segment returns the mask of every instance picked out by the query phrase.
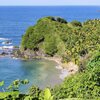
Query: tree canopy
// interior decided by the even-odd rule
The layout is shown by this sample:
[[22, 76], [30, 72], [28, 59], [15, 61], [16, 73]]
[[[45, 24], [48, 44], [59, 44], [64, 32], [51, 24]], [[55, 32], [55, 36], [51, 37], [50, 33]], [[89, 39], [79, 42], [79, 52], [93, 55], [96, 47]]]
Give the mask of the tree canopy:
[[[52, 56], [56, 55], [61, 56], [64, 60], [64, 61], [68, 62], [70, 58], [72, 60], [77, 64], [80, 64], [80, 58], [82, 58], [86, 56], [86, 55], [91, 53], [91, 52], [95, 50], [99, 50], [100, 48], [100, 20], [96, 19], [92, 20], [88, 20], [82, 23], [78, 21], [67, 22], [65, 19], [59, 17], [55, 17], [49, 16], [50, 17], [46, 17], [39, 19], [35, 25], [28, 28], [25, 34], [23, 35], [21, 44], [21, 48], [25, 49], [23, 50], [29, 49], [34, 50], [32, 51], [39, 50], [37, 51], [41, 50], [46, 54], [50, 56]], [[62, 43], [62, 49], [59, 48]], [[64, 55], [62, 54], [66, 54], [64, 58], [63, 57]], [[68, 60], [66, 59], [69, 58]]]

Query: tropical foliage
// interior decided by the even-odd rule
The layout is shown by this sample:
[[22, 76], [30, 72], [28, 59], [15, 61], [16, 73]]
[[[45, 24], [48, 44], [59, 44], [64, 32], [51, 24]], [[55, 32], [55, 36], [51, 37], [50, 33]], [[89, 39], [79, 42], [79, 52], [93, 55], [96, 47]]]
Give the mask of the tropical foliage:
[[63, 83], [59, 86], [58, 86], [53, 89], [53, 93], [56, 100], [67, 98], [84, 98], [85, 100], [88, 99], [99, 100], [100, 98], [100, 54], [98, 51], [95, 56], [91, 59], [90, 60], [87, 64], [86, 67], [87, 69], [83, 72], [77, 74], [73, 76], [69, 76], [71, 77], [65, 79]]
[[54, 56], [57, 55], [63, 58], [61, 59], [66, 62], [72, 61], [79, 65], [81, 64], [81, 58], [85, 58], [88, 53], [88, 55], [95, 50], [100, 50], [100, 20], [97, 19], [93, 20], [87, 20], [87, 21], [82, 23], [78, 21], [73, 21], [68, 23], [68, 22], [61, 18], [57, 17], [44, 17], [46, 18], [42, 18], [37, 21], [36, 25], [29, 27], [25, 34], [24, 34], [22, 38], [21, 49], [25, 50], [29, 49], [35, 51], [41, 51], [46, 54], [50, 56]]
[[72, 61], [79, 65], [80, 67], [80, 72], [74, 75], [67, 77], [60, 85], [56, 86], [53, 88], [46, 88], [42, 90], [42, 89], [33, 85], [29, 90], [29, 93], [25, 94], [21, 94], [19, 91], [19, 87], [23, 84], [28, 84], [29, 82], [27, 79], [23, 80], [16, 80], [13, 82], [11, 84], [8, 88], [8, 91], [4, 90], [4, 81], [0, 81], [0, 88], [1, 86], [2, 90], [0, 93], [0, 99], [11, 100], [71, 100], [70, 98], [74, 98], [72, 100], [100, 100], [100, 20], [96, 19], [92, 20], [86, 20], [88, 21], [82, 23], [77, 21], [73, 21], [68, 23], [66, 20], [59, 17], [44, 17], [46, 18], [42, 18], [37, 21], [36, 25], [29, 27], [25, 34], [23, 35], [21, 45], [21, 50], [24, 51], [28, 49], [32, 50], [33, 52], [40, 51], [50, 56], [54, 56], [57, 55], [61, 57], [63, 62], [67, 62]]
[[[7, 98], [10, 98], [10, 100], [17, 100], [17, 99], [20, 100], [68, 100], [64, 98], [74, 98], [76, 100], [99, 100], [100, 98], [100, 53], [97, 51], [92, 53], [95, 54], [90, 58], [86, 65], [86, 68], [84, 72], [77, 73], [76, 75], [73, 75], [65, 79], [62, 84], [59, 85], [53, 88], [46, 88], [43, 90], [39, 89], [39, 87], [34, 86], [33, 85], [30, 89], [28, 94], [22, 94], [17, 90], [18, 91], [14, 91], [15, 89], [8, 92], [1, 92], [0, 95], [0, 100], [2, 97], [7, 99], [8, 100]], [[16, 87], [17, 84], [18, 86], [19, 80], [14, 80], [16, 81], [12, 82]], [[29, 82], [26, 80], [24, 81], [19, 81], [21, 82], [26, 84], [27, 83]], [[74, 100], [72, 99], [67, 99], [70, 100]], [[3, 85], [1, 82], [1, 86]]]

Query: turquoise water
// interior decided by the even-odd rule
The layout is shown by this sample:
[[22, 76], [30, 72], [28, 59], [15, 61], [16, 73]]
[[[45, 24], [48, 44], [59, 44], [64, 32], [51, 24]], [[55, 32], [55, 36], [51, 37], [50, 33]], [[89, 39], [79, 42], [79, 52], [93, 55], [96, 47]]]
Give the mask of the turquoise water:
[[61, 70], [57, 70], [56, 67], [57, 64], [54, 62], [46, 60], [40, 59], [42, 60], [27, 60], [13, 59], [9, 57], [4, 57], [0, 58], [0, 80], [4, 80], [5, 82], [5, 87], [7, 87], [13, 80], [20, 79], [27, 79], [31, 82], [26, 86], [25, 86], [20, 89], [26, 89], [24, 88], [29, 87], [34, 84], [35, 85], [40, 87], [41, 88], [47, 87], [49, 86], [53, 87], [56, 84], [60, 83], [61, 81], [59, 77], [60, 71]]
[[[0, 51], [2, 46], [7, 46], [20, 45], [21, 38], [22, 36], [25, 32], [28, 27], [35, 24], [38, 19], [45, 16], [59, 16], [65, 18], [67, 21], [78, 20], [82, 22], [88, 19], [91, 19], [100, 18], [100, 6], [62, 6], [54, 7], [56, 6], [46, 7], [48, 6], [42, 7], [9, 7], [5, 6], [7, 7], [0, 7]], [[24, 61], [19, 59], [13, 59], [9, 57], [5, 58], [6, 57], [2, 58], [1, 56], [0, 61], [0, 81], [4, 80], [5, 81], [5, 85], [8, 86], [13, 80], [18, 79], [29, 79], [30, 83], [27, 87], [30, 87], [32, 84], [37, 85], [42, 88], [45, 86], [52, 86], [61, 82], [60, 78], [59, 77], [60, 71], [55, 68], [56, 65], [55, 62], [43, 60]], [[5, 44], [3, 43], [7, 40], [11, 40], [11, 44]], [[25, 88], [23, 87], [22, 89], [24, 90]]]

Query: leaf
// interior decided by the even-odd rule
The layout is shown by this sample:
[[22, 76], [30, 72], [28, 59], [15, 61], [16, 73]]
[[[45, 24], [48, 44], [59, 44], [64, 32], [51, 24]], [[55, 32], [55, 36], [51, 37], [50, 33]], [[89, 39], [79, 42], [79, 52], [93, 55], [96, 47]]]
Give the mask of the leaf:
[[0, 84], [1, 88], [4, 84], [4, 81], [1, 81]]
[[31, 96], [26, 96], [24, 100], [33, 100]]
[[51, 93], [49, 89], [50, 88], [46, 88], [44, 91], [44, 98], [45, 100], [49, 100], [50, 96], [51, 98]]
[[23, 80], [20, 82], [25, 85], [29, 83], [29, 80], [27, 79]]

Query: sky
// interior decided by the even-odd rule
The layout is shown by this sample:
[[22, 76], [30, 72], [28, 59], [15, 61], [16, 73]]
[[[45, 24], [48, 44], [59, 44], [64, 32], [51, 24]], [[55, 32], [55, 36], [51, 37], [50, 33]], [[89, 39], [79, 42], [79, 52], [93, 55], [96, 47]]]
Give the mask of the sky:
[[42, 5], [40, 6], [44, 5], [47, 6], [60, 5], [100, 5], [100, 0], [0, 0], [0, 6], [4, 6], [5, 5], [9, 6], [10, 5], [15, 6], [15, 5], [20, 6], [24, 5], [22, 6], [29, 5], [27, 6], [32, 6], [36, 5], [34, 6]]

